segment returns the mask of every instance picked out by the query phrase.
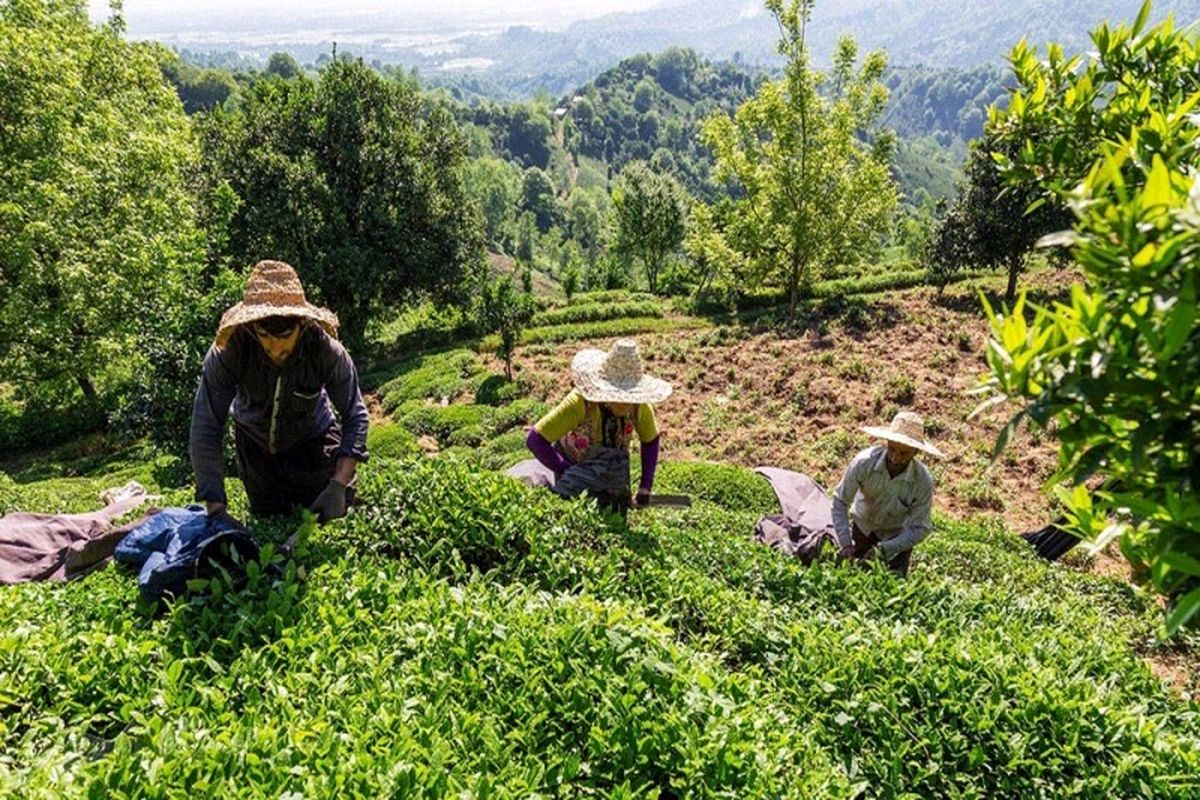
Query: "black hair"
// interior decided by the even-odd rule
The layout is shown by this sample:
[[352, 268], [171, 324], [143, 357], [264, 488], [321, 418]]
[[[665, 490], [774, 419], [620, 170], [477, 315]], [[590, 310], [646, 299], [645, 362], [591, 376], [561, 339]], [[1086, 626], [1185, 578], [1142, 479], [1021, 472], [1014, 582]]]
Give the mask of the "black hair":
[[289, 315], [274, 315], [255, 321], [252, 326], [259, 329], [272, 336], [280, 337], [289, 335], [302, 321], [301, 317]]

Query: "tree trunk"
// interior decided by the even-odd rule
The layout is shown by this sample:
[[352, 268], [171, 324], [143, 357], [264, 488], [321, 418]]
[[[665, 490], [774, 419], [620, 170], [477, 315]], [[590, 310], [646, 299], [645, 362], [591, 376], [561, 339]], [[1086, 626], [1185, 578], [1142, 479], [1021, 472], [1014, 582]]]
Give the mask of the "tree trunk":
[[1008, 278], [1005, 301], [1011, 307], [1015, 300], [1017, 281], [1022, 261], [1019, 258], [1009, 260]]
[[788, 321], [790, 325], [795, 322], [795, 314], [798, 303], [798, 296], [800, 271], [798, 265], [793, 263], [790, 276], [789, 299]]
[[512, 380], [512, 358], [511, 353], [510, 355], [506, 355], [505, 360], [506, 378], [510, 383]]
[[94, 385], [88, 376], [81, 374], [75, 376], [78, 385], [86, 398], [93, 399], [98, 395]]

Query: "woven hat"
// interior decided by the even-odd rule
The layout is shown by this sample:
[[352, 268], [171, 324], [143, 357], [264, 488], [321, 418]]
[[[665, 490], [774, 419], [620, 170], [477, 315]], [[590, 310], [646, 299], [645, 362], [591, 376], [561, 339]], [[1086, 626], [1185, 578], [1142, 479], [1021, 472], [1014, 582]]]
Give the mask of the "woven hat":
[[243, 300], [227, 310], [221, 319], [216, 336], [217, 348], [224, 347], [238, 326], [273, 316], [293, 316], [311, 319], [321, 325], [330, 336], [336, 337], [338, 322], [337, 316], [327, 309], [314, 306], [307, 302], [303, 287], [293, 267], [281, 261], [263, 260], [255, 265], [247, 280]]
[[636, 342], [630, 339], [622, 339], [615, 342], [609, 352], [593, 349], [585, 349], [576, 354], [571, 365], [571, 372], [575, 387], [586, 400], [594, 402], [639, 403], [656, 403], [666, 399], [672, 393], [672, 387], [667, 382], [643, 373], [641, 359]]
[[863, 431], [875, 437], [907, 445], [939, 458], [945, 458], [944, 454], [935, 446], [924, 437], [924, 423], [922, 417], [912, 412], [902, 411], [897, 413], [888, 427], [868, 426], [862, 428]]

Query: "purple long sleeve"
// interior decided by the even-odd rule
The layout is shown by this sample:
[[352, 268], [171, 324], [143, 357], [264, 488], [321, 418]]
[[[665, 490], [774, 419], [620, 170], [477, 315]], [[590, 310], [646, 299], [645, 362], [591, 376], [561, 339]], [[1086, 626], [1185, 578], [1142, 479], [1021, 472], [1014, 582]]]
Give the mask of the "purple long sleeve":
[[641, 469], [641, 475], [638, 488], [648, 491], [652, 490], [660, 449], [660, 437], [656, 436], [652, 441], [642, 443], [640, 447]]
[[527, 435], [526, 443], [527, 447], [539, 462], [554, 472], [556, 476], [560, 475], [571, 466], [570, 462], [557, 451], [550, 442], [539, 433], [536, 429], [531, 427]]

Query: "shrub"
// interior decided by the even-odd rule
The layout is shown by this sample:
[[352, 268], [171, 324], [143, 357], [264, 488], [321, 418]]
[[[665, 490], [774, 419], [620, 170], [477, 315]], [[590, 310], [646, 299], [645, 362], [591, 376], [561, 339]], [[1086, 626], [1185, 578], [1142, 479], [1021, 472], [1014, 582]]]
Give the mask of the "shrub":
[[635, 317], [647, 318], [663, 316], [662, 308], [658, 303], [651, 301], [637, 301], [615, 302], [610, 301], [571, 305], [546, 310], [535, 315], [530, 322], [530, 326], [543, 327]]
[[367, 447], [373, 457], [396, 458], [404, 458], [417, 454], [419, 450], [415, 438], [411, 432], [402, 425], [391, 423], [372, 423], [368, 431]]
[[461, 349], [420, 356], [400, 362], [387, 370], [386, 378], [379, 387], [379, 393], [385, 410], [391, 412], [407, 401], [429, 399], [452, 399], [485, 380], [484, 369], [473, 352]]
[[662, 461], [656, 474], [655, 491], [665, 493], [683, 493], [691, 495], [695, 500], [703, 500], [731, 510], [768, 512], [778, 510], [778, 503], [768, 481], [747, 469], [718, 463]]

